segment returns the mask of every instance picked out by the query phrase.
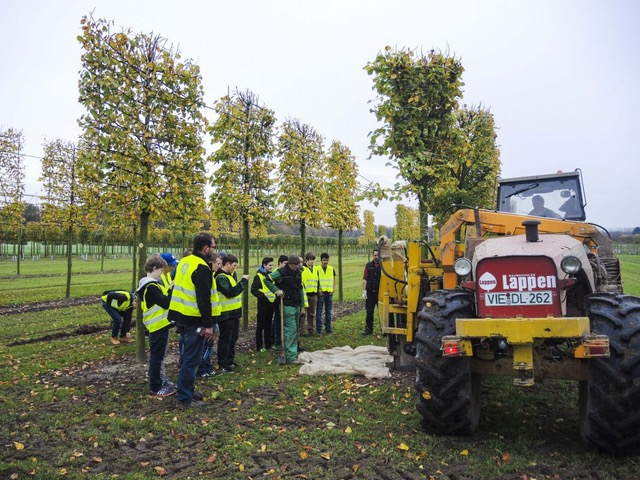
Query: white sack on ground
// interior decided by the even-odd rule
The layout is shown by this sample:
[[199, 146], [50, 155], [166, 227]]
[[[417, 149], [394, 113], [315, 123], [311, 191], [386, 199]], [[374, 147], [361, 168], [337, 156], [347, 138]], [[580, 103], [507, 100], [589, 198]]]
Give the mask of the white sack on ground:
[[391, 376], [389, 369], [386, 365], [394, 360], [385, 347], [366, 345], [354, 349], [348, 346], [336, 347], [332, 349], [301, 353], [298, 357], [298, 362], [303, 364], [299, 371], [301, 375], [342, 374], [344, 373], [362, 375], [369, 379], [376, 378], [387, 378]]

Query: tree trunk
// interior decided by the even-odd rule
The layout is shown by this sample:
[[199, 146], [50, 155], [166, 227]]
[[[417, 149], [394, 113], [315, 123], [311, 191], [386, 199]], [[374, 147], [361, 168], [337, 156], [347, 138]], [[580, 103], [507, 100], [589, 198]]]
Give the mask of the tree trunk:
[[339, 227], [338, 232], [338, 272], [339, 292], [338, 302], [343, 302], [343, 270], [342, 266], [343, 252], [343, 229]]
[[[138, 268], [140, 279], [145, 273], [145, 265], [147, 257], [147, 242], [148, 236], [149, 214], [148, 210], [140, 212], [140, 239], [138, 252], [139, 254], [139, 263]], [[145, 328], [142, 319], [141, 303], [139, 301], [136, 311], [136, 360], [140, 363], [145, 363], [146, 359], [145, 350]], [[134, 286], [132, 290], [136, 290], [138, 284], [134, 268]], [[134, 247], [134, 259], [136, 249]]]
[[[243, 239], [244, 243], [243, 248], [243, 275], [249, 274], [250, 250], [250, 237], [249, 239], [250, 230], [249, 219], [245, 218], [243, 221]], [[248, 329], [249, 307], [249, 288], [245, 288], [243, 292], [242, 304], [243, 312], [242, 326], [245, 333]]]
[[67, 271], [66, 290], [66, 294], [65, 298], [69, 299], [70, 297], [71, 280], [72, 270], [72, 262], [71, 247], [73, 236], [73, 228], [71, 224], [69, 224], [67, 232]]
[[303, 219], [300, 222], [300, 228], [301, 248], [301, 255], [305, 256], [306, 252], [306, 223]]
[[18, 229], [17, 242], [17, 254], [16, 258], [17, 262], [17, 276], [20, 276], [21, 272], [21, 249], [22, 235], [21, 228], [19, 225]]

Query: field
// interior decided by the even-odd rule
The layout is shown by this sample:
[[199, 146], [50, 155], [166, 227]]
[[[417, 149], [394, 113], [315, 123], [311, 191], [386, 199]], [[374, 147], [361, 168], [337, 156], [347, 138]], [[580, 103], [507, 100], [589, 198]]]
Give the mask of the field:
[[[482, 416], [478, 433], [469, 437], [427, 435], [420, 430], [412, 374], [392, 371], [390, 378], [373, 380], [348, 375], [300, 376], [296, 365], [277, 366], [277, 352], [256, 353], [253, 348], [252, 324], [239, 341], [238, 372], [197, 382], [209, 405], [198, 411], [175, 410], [173, 398], [155, 399], [147, 398], [146, 366], [135, 362], [134, 345], [108, 345], [108, 322], [97, 296], [108, 288], [130, 288], [132, 281], [130, 259], [108, 260], [102, 273], [98, 261], [76, 262], [70, 301], [64, 301], [65, 261], [24, 262], [21, 278], [14, 278], [15, 264], [0, 261], [0, 478], [139, 478], [351, 478], [520, 479], [524, 478], [635, 479], [640, 468], [638, 457], [617, 458], [583, 448], [577, 430], [577, 384], [551, 380], [527, 390], [513, 388], [507, 379], [487, 379], [483, 384]], [[387, 344], [383, 336], [361, 337], [365, 318], [360, 297], [363, 256], [345, 260], [344, 303], [335, 306], [335, 334], [300, 339], [309, 351], [345, 345]], [[640, 295], [640, 256], [623, 256], [622, 261], [626, 293]], [[167, 364], [171, 376], [175, 377], [177, 340], [174, 336]]]

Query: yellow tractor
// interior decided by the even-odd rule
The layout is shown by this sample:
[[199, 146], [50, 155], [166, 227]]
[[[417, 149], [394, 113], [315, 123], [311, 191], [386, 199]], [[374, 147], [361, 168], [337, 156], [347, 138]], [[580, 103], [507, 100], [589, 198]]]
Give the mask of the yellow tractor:
[[379, 312], [382, 331], [387, 336], [396, 369], [416, 369], [417, 406], [425, 431], [446, 434], [472, 434], [480, 419], [480, 384], [484, 375], [511, 376], [516, 387], [529, 387], [547, 378], [579, 381], [580, 434], [585, 444], [620, 455], [640, 452], [640, 298], [624, 295], [619, 262], [614, 253], [607, 230], [585, 221], [583, 189], [580, 171], [499, 180], [497, 210], [463, 208], [455, 212], [440, 230], [440, 244], [437, 248], [424, 241], [390, 243], [385, 237], [378, 241], [382, 268], [379, 299]]

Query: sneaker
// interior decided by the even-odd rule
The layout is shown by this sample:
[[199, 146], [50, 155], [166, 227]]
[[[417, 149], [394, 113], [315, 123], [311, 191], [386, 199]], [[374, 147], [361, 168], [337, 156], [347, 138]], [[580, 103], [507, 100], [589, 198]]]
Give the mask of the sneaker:
[[170, 379], [166, 378], [164, 379], [163, 380], [163, 387], [171, 387], [176, 388], [176, 386]]
[[170, 396], [174, 394], [176, 392], [176, 388], [172, 386], [166, 386], [166, 385], [156, 392], [151, 391], [149, 392], [149, 396], [153, 398]]
[[193, 400], [186, 402], [176, 400], [176, 407], [179, 408], [185, 408], [183, 409], [192, 408], [200, 408], [206, 406], [206, 403], [200, 400], [196, 400], [195, 397]]
[[234, 373], [233, 367], [229, 366], [231, 367], [225, 367], [221, 368], [218, 370], [218, 374], [227, 374]]
[[202, 401], [204, 398], [203, 394], [197, 391], [194, 391], [193, 394], [193, 399], [198, 401]]
[[202, 378], [204, 379], [209, 378], [215, 376], [215, 371], [211, 371], [213, 372], [205, 372], [199, 375], [198, 374], [198, 378]]
[[129, 335], [127, 335], [127, 336], [119, 338], [120, 343], [130, 343], [135, 341], [136, 340]]
[[112, 345], [119, 345], [122, 343], [115, 337], [111, 337], [111, 341], [110, 339]]
[[372, 332], [367, 330], [365, 330], [361, 333], [363, 334], [361, 335], [368, 336], [372, 335]]

